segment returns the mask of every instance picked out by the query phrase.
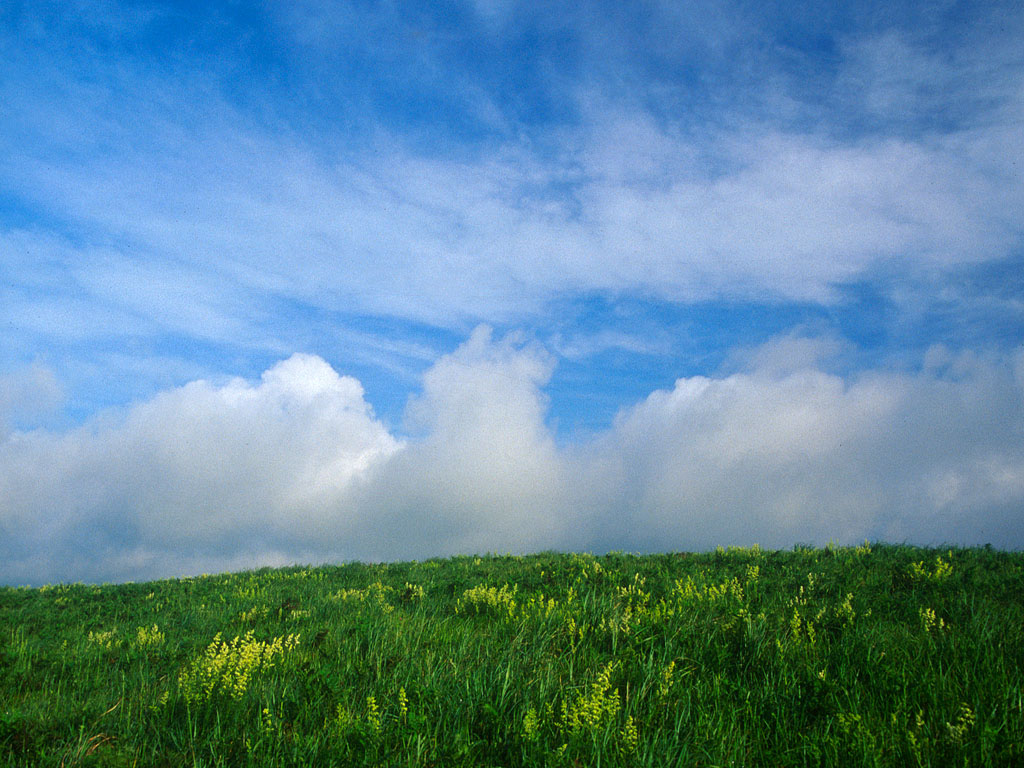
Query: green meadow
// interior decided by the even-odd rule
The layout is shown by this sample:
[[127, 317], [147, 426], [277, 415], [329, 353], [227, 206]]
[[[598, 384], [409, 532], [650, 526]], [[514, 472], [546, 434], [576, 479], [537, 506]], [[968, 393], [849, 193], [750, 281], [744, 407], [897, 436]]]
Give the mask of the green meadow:
[[1024, 554], [987, 549], [930, 549], [866, 544], [860, 547], [774, 551], [730, 548], [704, 554], [472, 556], [416, 562], [277, 569], [134, 584], [0, 588], [0, 766], [1010, 766], [1024, 763]]

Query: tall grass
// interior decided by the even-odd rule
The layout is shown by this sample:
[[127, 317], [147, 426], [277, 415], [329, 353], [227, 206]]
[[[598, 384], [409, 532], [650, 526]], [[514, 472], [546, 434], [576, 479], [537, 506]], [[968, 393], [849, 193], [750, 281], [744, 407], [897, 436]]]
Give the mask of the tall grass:
[[983, 549], [930, 550], [868, 544], [858, 548], [728, 549], [706, 554], [489, 556], [407, 563], [270, 570], [141, 584], [90, 586], [80, 584], [0, 589], [0, 766], [541, 765], [561, 766], [1024, 765], [1024, 555]]

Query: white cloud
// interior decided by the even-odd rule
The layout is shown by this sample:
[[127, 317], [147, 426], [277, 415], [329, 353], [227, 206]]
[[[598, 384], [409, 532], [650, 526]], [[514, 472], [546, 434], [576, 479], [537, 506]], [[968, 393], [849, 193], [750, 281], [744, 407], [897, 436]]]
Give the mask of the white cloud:
[[63, 390], [51, 369], [39, 363], [35, 364], [10, 374], [0, 374], [0, 441], [7, 437], [12, 424], [36, 419], [53, 410], [60, 405], [64, 397]]
[[[839, 139], [827, 124], [802, 131], [768, 124], [751, 114], [696, 132], [683, 121], [668, 122], [623, 96], [597, 97], [583, 85], [575, 85], [581, 120], [535, 142], [523, 136], [441, 157], [415, 153], [387, 132], [348, 151], [324, 152], [309, 135], [270, 132], [196, 84], [194, 92], [143, 71], [123, 80], [67, 84], [70, 99], [84, 111], [68, 137], [55, 130], [67, 105], [31, 102], [31, 89], [16, 94], [24, 140], [12, 133], [0, 172], [19, 200], [62, 215], [78, 246], [48, 238], [85, 298], [116, 315], [148, 320], [157, 328], [220, 337], [245, 335], [259, 325], [251, 306], [270, 296], [318, 308], [414, 319], [462, 330], [479, 321], [512, 322], [541, 312], [549, 299], [592, 292], [681, 300], [752, 296], [780, 300], [834, 301], [836, 284], [863, 279], [879, 268], [904, 279], [1006, 257], [1021, 245], [1022, 168], [1005, 160], [1021, 154], [1019, 69], [1004, 51], [999, 85], [954, 127]], [[878, 82], [873, 63], [895, 53], [927, 71], [931, 59], [895, 35], [850, 43], [844, 77], [862, 76], [868, 102], [903, 99], [904, 82]], [[117, 141], [125, 152], [80, 152], [56, 164], [51, 158], [82, 143], [82, 132], [92, 141], [145, 135], [146, 141]], [[18, 291], [19, 308], [56, 326], [55, 309]], [[969, 60], [959, 70], [971, 84], [984, 79]], [[941, 83], [927, 84], [933, 98], [942, 99]], [[116, 114], [98, 106], [113, 100], [123, 108]], [[64, 75], [54, 70], [37, 76], [63, 82]]]
[[[213, 560], [246, 557], [256, 560], [280, 547], [292, 553], [312, 546], [327, 551], [338, 545], [348, 523], [337, 507], [377, 461], [399, 449], [399, 443], [375, 420], [357, 380], [339, 376], [318, 357], [296, 355], [268, 370], [256, 386], [237, 379], [218, 386], [202, 380], [165, 392], [130, 409], [122, 418], [113, 414], [67, 434], [16, 433], [0, 446], [0, 495], [6, 500], [0, 523], [6, 534], [7, 578], [99, 578], [174, 572], [180, 558]], [[113, 552], [136, 563], [131, 572], [120, 572], [107, 557]]]
[[422, 557], [456, 552], [567, 549], [683, 550], [752, 542], [783, 548], [799, 541], [851, 543], [866, 539], [1024, 547], [1024, 362], [1024, 349], [1008, 360], [935, 349], [919, 373], [865, 372], [846, 379], [819, 370], [819, 360], [836, 342], [827, 340], [811, 355], [812, 342], [783, 338], [748, 356], [749, 369], [728, 376], [684, 378], [622, 412], [612, 427], [587, 444], [558, 448], [545, 422], [545, 388], [555, 362], [544, 349], [514, 336], [496, 340], [482, 327], [459, 349], [435, 362], [408, 411], [409, 438], [399, 440], [376, 421], [359, 384], [314, 356], [296, 355], [269, 369], [258, 383], [197, 381], [68, 433], [15, 432], [0, 444], [0, 582], [134, 578], [299, 561]]
[[[567, 166], [542, 167], [521, 152], [478, 164], [455, 164], [394, 156], [364, 173], [319, 167], [300, 151], [262, 142], [259, 181], [224, 179], [219, 167], [252, 164], [232, 151], [217, 157], [207, 173], [189, 173], [190, 194], [203, 202], [183, 228], [180, 210], [157, 210], [155, 201], [114, 177], [102, 199], [120, 199], [116, 224], [153, 257], [179, 252], [207, 262], [213, 254], [237, 266], [201, 270], [205, 282], [296, 298], [326, 308], [356, 307], [361, 311], [426, 320], [443, 325], [472, 318], [512, 318], [537, 311], [546, 300], [566, 292], [607, 291], [640, 293], [674, 300], [753, 295], [792, 300], [831, 301], [833, 285], [857, 279], [888, 263], [904, 274], [1005, 257], [1020, 240], [1019, 223], [1004, 212], [1022, 202], [1022, 178], [1006, 169], [990, 174], [972, 154], [988, 136], [955, 136], [936, 146], [890, 140], [838, 146], [813, 137], [771, 133], [723, 138], [733, 171], [713, 178], [687, 163], [697, 149], [686, 141], [663, 134], [650, 162], [628, 163], [631, 177], [595, 158], [571, 184], [571, 197], [549, 191], [572, 175]], [[134, 278], [122, 300], [130, 311], [146, 310], [164, 324], [174, 324], [166, 309], [195, 294], [197, 282], [176, 280], [172, 269], [133, 266], [134, 254], [78, 270], [81, 283], [101, 300], [117, 302], [104, 287], [111, 272]], [[616, 154], [622, 142], [601, 132], [586, 139], [595, 152]], [[46, 182], [61, 188], [103, 185], [93, 173]], [[114, 214], [105, 210], [79, 210], [82, 216], [104, 219]], [[660, 158], [668, 155], [677, 170], [667, 179]], [[161, 197], [176, 194], [172, 182], [161, 186]], [[219, 306], [219, 317], [246, 317]], [[146, 298], [157, 288], [161, 300], [151, 304]]]
[[[954, 542], [1023, 547], [1021, 505], [1024, 500], [1024, 450], [1020, 438], [1024, 424], [1024, 392], [1006, 362], [978, 362], [955, 379], [922, 374], [864, 373], [848, 381], [811, 367], [790, 369], [792, 359], [783, 347], [784, 367], [761, 358], [762, 368], [718, 379], [698, 377], [678, 380], [673, 390], [653, 393], [647, 400], [622, 413], [612, 431], [601, 439], [586, 460], [610, 478], [595, 495], [605, 500], [609, 522], [628, 512], [623, 530], [645, 531], [637, 541], [645, 547], [710, 547], [718, 544], [758, 542], [770, 546], [789, 546], [795, 541], [852, 541], [866, 537], [929, 543]], [[614, 536], [597, 525], [594, 539], [609, 547]]]
[[541, 390], [552, 372], [552, 360], [536, 346], [516, 344], [514, 337], [492, 342], [489, 329], [481, 327], [452, 355], [442, 358], [424, 377], [423, 394], [411, 402], [408, 411], [409, 427], [421, 436], [386, 465], [365, 499], [373, 511], [371, 527], [380, 522], [382, 529], [372, 551], [376, 557], [410, 556], [467, 551], [518, 551], [542, 548], [560, 539], [560, 528], [565, 524], [557, 515], [562, 462], [544, 422], [546, 400]]
[[742, 348], [734, 350], [730, 355], [726, 365], [739, 369], [756, 371], [762, 374], [778, 376], [798, 371], [823, 367], [849, 346], [840, 339], [830, 336], [812, 335], [803, 329], [795, 329], [787, 333], [773, 338], [753, 349]]
[[631, 334], [616, 330], [605, 329], [595, 332], [573, 332], [569, 334], [556, 334], [549, 343], [558, 355], [569, 360], [578, 361], [612, 350], [619, 350], [635, 354], [650, 355], [665, 355], [672, 349], [672, 341], [667, 333], [659, 333], [656, 338]]

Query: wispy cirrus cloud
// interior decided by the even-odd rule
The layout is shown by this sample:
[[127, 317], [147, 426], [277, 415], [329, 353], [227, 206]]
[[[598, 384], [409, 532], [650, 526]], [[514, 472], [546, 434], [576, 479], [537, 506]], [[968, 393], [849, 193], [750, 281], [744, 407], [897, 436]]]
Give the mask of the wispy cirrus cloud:
[[[55, 131], [65, 107], [21, 93], [22, 135], [42, 136], [8, 156], [5, 177], [18, 195], [64, 218], [79, 236], [115, 249], [108, 268], [130, 274], [142, 259], [196, 284], [186, 265], [229, 292], [280, 295], [332, 309], [398, 316], [466, 329], [480, 319], [508, 321], [538, 313], [553, 296], [590, 291], [638, 293], [679, 301], [732, 296], [834, 302], [834, 286], [860, 279], [881, 265], [908, 275], [1003, 258], [1020, 248], [1019, 211], [1024, 200], [1021, 171], [1004, 159], [1020, 153], [1021, 71], [1008, 51], [982, 71], [979, 60], [943, 62], [947, 75], [915, 76], [939, 55], [890, 31], [846, 46], [836, 82], [867, 113], [887, 112], [880, 100], [911, 101], [922, 114], [933, 114], [952, 73], [979, 84], [993, 70], [1002, 75], [970, 116], [908, 135], [899, 125], [840, 138], [827, 123], [795, 130], [766, 121], [766, 112], [753, 111], [731, 125], [699, 129], [658, 117], [639, 100], [595, 94], [609, 89], [561, 85], [578, 106], [579, 122], [558, 128], [543, 143], [500, 135], [452, 156], [428, 156], [387, 133], [357, 149], [323, 152], [312, 135], [270, 129], [218, 95], [218, 80], [194, 63], [188, 79], [171, 78], [150, 66], [129, 63], [128, 72], [93, 62], [106, 77], [71, 77], [64, 87], [81, 112], [74, 131]], [[894, 55], [910, 63], [901, 80], [890, 82], [873, 62]], [[155, 281], [169, 297], [182, 290], [169, 275]], [[144, 290], [129, 290], [144, 306], [152, 303]]]
[[[517, 150], [496, 159], [459, 163], [409, 157], [397, 149], [385, 159], [327, 167], [300, 149], [265, 139], [236, 140], [207, 166], [190, 169], [183, 157], [172, 171], [145, 173], [146, 158], [135, 157], [128, 177], [113, 168], [21, 169], [22, 183], [42, 198], [44, 189], [62, 190], [57, 207], [120, 241], [101, 259], [76, 265], [84, 288], [104, 300], [108, 274], [123, 274], [128, 281], [121, 296], [155, 314], [166, 301], [195, 306], [201, 282], [213, 283], [221, 305], [231, 293], [280, 295], [327, 308], [397, 316], [444, 325], [485, 317], [511, 319], [538, 313], [549, 299], [574, 292], [623, 291], [676, 300], [758, 296], [787, 300], [834, 301], [834, 286], [862, 279], [880, 266], [909, 275], [1009, 257], [1020, 244], [1019, 224], [1011, 212], [1021, 207], [1024, 185], [1019, 175], [1000, 160], [1023, 148], [997, 126], [991, 135], [951, 135], [931, 144], [889, 140], [843, 146], [813, 137], [775, 133], [719, 137], [732, 172], [710, 176], [692, 159], [698, 150], [682, 138], [659, 134], [652, 149], [634, 145], [631, 156], [615, 158], [615, 135], [599, 128], [583, 138], [588, 153], [553, 167]], [[677, 163], [671, 175], [663, 171], [663, 155]], [[163, 178], [158, 187], [142, 182], [140, 176]], [[196, 316], [196, 324], [209, 328], [211, 318]], [[233, 168], [235, 178], [222, 176], [221, 167]], [[225, 320], [244, 311], [220, 311]], [[158, 288], [158, 302], [146, 293]]]

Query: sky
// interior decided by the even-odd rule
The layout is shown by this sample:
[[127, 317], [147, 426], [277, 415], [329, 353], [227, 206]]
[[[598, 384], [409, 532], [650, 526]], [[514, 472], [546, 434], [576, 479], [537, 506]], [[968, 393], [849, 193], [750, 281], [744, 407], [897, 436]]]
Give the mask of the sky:
[[1018, 2], [518, 2], [514, 0], [435, 2], [5, 0], [0, 10], [0, 585], [141, 580], [278, 565], [536, 551], [694, 551], [726, 546], [886, 542], [1024, 549], [1024, 37], [1024, 11]]

